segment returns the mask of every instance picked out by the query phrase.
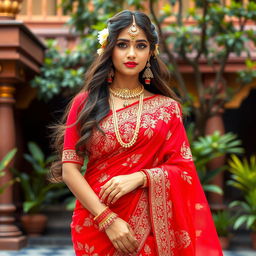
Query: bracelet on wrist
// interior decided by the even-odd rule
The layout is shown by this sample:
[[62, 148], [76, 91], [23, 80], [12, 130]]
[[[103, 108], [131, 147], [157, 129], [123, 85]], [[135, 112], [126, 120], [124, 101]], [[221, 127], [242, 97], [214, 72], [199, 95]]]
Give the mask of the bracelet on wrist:
[[147, 187], [148, 183], [147, 179], [147, 175], [142, 171], [141, 172], [143, 175], [143, 185], [140, 187], [144, 188]]
[[112, 212], [113, 213], [109, 214], [105, 220], [100, 223], [99, 224], [99, 229], [100, 231], [105, 230], [116, 220], [118, 216], [117, 214]]
[[110, 211], [111, 213], [111, 211], [107, 205], [102, 212], [96, 216], [94, 217], [94, 221], [99, 222], [109, 214]]
[[113, 222], [117, 219], [118, 215], [110, 210], [109, 207], [106, 207], [100, 214], [94, 217], [94, 221], [96, 222], [98, 226], [100, 231], [107, 229]]

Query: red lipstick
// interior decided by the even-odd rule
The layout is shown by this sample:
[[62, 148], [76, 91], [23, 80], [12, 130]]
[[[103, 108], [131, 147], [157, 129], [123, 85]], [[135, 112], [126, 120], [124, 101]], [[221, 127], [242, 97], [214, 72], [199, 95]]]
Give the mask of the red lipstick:
[[129, 68], [133, 68], [137, 66], [135, 65], [138, 65], [138, 63], [134, 62], [125, 62], [127, 63], [123, 63]]

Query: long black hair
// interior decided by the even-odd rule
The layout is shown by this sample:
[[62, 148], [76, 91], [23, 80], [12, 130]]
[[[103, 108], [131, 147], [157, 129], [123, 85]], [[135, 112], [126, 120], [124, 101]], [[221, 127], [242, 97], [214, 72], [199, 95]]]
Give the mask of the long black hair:
[[[102, 54], [96, 58], [86, 73], [85, 78], [85, 84], [81, 91], [88, 93], [84, 106], [80, 112], [76, 124], [79, 124], [79, 130], [80, 138], [76, 145], [76, 151], [78, 155], [84, 156], [89, 154], [90, 152], [86, 151], [84, 146], [92, 133], [92, 129], [95, 128], [99, 129], [99, 123], [109, 112], [110, 108], [108, 99], [109, 95], [107, 79], [110, 70], [113, 66], [112, 59], [112, 52], [119, 34], [123, 29], [132, 25], [134, 15], [136, 25], [138, 26], [143, 30], [149, 42], [151, 52], [153, 53], [159, 40], [155, 27], [147, 15], [138, 11], [133, 11], [125, 10], [118, 13], [108, 20], [108, 25], [109, 35], [107, 39], [107, 44]], [[170, 87], [170, 75], [166, 66], [156, 54], [152, 54], [150, 58], [151, 69], [154, 76], [151, 82], [150, 86], [146, 85], [142, 76], [144, 70], [141, 71], [139, 75], [139, 82], [144, 85], [145, 89], [151, 92], [160, 94], [179, 100]], [[54, 148], [58, 154], [59, 158], [56, 162], [53, 163], [50, 169], [50, 179], [53, 181], [58, 182], [62, 180], [62, 170], [61, 157], [63, 145], [65, 127], [64, 123], [70, 108], [71, 103], [67, 109], [63, 118], [63, 123], [56, 125], [53, 136], [54, 140]]]

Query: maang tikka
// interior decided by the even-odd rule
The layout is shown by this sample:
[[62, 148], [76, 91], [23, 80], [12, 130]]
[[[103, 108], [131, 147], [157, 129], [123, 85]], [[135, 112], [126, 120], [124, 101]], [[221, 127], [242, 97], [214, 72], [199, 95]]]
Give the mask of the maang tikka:
[[137, 35], [138, 35], [140, 30], [139, 29], [136, 25], [135, 18], [134, 14], [133, 16], [132, 14], [133, 20], [132, 24], [128, 30], [128, 34], [129, 34], [132, 40], [134, 40]]

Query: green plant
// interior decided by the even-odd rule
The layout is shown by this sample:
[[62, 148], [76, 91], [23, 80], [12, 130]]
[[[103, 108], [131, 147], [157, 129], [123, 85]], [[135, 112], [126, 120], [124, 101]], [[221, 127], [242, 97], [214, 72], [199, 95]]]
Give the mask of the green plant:
[[245, 201], [235, 201], [230, 204], [230, 207], [234, 207], [236, 206], [240, 207], [239, 216], [236, 220], [234, 224], [234, 229], [238, 229], [241, 225], [245, 223], [247, 229], [251, 229], [252, 231], [256, 232], [256, 189], [252, 189], [254, 190], [249, 191], [247, 195], [245, 197]]
[[[241, 141], [237, 139], [237, 136], [232, 133], [228, 133], [221, 135], [219, 131], [215, 131], [212, 135], [202, 136], [197, 139], [198, 140], [191, 141], [191, 148], [192, 153], [194, 161], [200, 180], [205, 191], [218, 193], [221, 194], [223, 193], [219, 187], [215, 185], [208, 184], [215, 176], [226, 168], [226, 166], [223, 166], [214, 170], [209, 171], [207, 168], [207, 163], [211, 160], [217, 157], [227, 154], [238, 153], [242, 153], [243, 149], [240, 147]], [[192, 139], [193, 128], [192, 130], [190, 126], [188, 129], [188, 136], [190, 140]]]
[[224, 211], [219, 211], [215, 213], [213, 213], [213, 217], [215, 225], [218, 235], [218, 236], [222, 237], [226, 237], [229, 235], [230, 231], [230, 227], [233, 226], [235, 219], [235, 217], [230, 215], [230, 212], [227, 210], [222, 210]]
[[[17, 177], [19, 177], [22, 190], [24, 196], [23, 209], [24, 213], [36, 213], [40, 212], [43, 206], [47, 203], [51, 202], [54, 198], [58, 197], [66, 192], [60, 189], [65, 184], [51, 184], [47, 182], [48, 164], [55, 158], [52, 156], [46, 157], [42, 151], [37, 144], [33, 142], [28, 143], [29, 154], [24, 154], [24, 158], [30, 163], [33, 169], [29, 174], [24, 172], [20, 172], [13, 168], [12, 170]], [[51, 191], [58, 188], [58, 190]]]
[[[4, 157], [0, 162], [0, 177], [2, 177], [6, 174], [4, 170], [8, 165], [15, 155], [18, 149], [14, 148], [4, 156]], [[19, 181], [19, 179], [15, 178], [10, 180], [6, 183], [1, 186], [0, 189], [0, 193], [1, 195], [4, 191], [4, 190], [17, 181]]]
[[232, 180], [228, 181], [228, 184], [242, 191], [246, 194], [252, 189], [256, 188], [256, 158], [255, 156], [251, 156], [249, 163], [247, 159], [240, 160], [236, 155], [232, 155], [231, 158], [228, 163], [229, 165], [229, 171], [230, 171], [232, 175], [231, 176]]
[[256, 231], [256, 157], [252, 155], [249, 162], [246, 158], [241, 161], [237, 156], [233, 155], [229, 161], [229, 170], [232, 174], [231, 179], [228, 184], [242, 191], [244, 196], [244, 201], [240, 200], [235, 201], [230, 204], [230, 207], [234, 207], [236, 206], [240, 207], [240, 211], [239, 216], [236, 220], [234, 225], [234, 229], [238, 229], [242, 224], [246, 224], [246, 228]]

